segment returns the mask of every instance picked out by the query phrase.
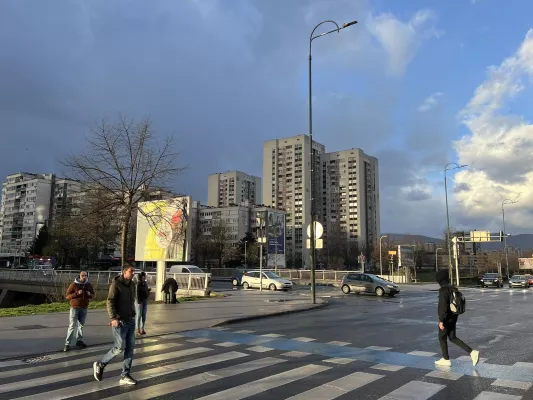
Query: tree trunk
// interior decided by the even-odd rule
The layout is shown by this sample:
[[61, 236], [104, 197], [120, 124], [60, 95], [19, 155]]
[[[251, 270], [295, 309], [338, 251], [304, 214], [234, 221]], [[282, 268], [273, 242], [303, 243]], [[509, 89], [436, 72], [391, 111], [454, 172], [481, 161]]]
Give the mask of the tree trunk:
[[126, 214], [122, 222], [121, 243], [121, 255], [122, 267], [127, 263], [127, 243], [129, 227], [131, 216], [132, 211], [131, 207], [132, 202], [131, 197], [129, 197], [126, 209]]

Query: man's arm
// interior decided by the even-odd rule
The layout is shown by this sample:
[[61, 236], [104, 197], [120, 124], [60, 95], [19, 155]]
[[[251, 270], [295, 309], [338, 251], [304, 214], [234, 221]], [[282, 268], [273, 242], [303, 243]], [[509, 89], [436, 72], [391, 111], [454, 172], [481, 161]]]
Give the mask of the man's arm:
[[107, 299], [107, 309], [108, 315], [111, 320], [118, 320], [121, 318], [120, 317], [117, 312], [116, 306], [118, 298], [118, 292], [115, 281], [113, 280], [110, 286]]
[[66, 299], [71, 300], [77, 298], [78, 296], [75, 283], [71, 283], [68, 288], [66, 292]]

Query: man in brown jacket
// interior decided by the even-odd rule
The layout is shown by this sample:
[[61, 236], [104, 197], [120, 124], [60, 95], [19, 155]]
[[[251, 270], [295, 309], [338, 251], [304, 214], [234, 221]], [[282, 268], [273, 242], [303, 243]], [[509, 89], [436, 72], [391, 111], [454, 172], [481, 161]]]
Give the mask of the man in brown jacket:
[[74, 282], [70, 284], [66, 292], [66, 299], [70, 300], [70, 308], [69, 325], [64, 350], [65, 352], [69, 351], [77, 324], [76, 342], [76, 346], [82, 348], [87, 347], [83, 341], [83, 329], [86, 319], [89, 301], [94, 298], [95, 292], [88, 280], [88, 273], [85, 271], [81, 271], [79, 277]]

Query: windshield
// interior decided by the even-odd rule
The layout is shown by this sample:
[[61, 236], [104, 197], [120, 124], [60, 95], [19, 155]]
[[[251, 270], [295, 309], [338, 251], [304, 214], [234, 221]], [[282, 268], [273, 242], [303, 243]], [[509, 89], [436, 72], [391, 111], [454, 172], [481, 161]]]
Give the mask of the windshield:
[[187, 267], [190, 272], [193, 273], [203, 273], [203, 271], [198, 267]]
[[525, 278], [525, 276], [517, 275], [514, 276], [510, 279], [517, 280], [524, 280]]
[[384, 282], [391, 282], [389, 281], [388, 281], [376, 275], [371, 274], [367, 274], [367, 276], [369, 276], [373, 279], [374, 279]]
[[280, 279], [280, 277], [278, 275], [271, 271], [265, 271], [264, 273], [268, 278], [273, 279]]
[[494, 278], [498, 277], [498, 274], [496, 273], [488, 273], [484, 275], [486, 276], [484, 277]]

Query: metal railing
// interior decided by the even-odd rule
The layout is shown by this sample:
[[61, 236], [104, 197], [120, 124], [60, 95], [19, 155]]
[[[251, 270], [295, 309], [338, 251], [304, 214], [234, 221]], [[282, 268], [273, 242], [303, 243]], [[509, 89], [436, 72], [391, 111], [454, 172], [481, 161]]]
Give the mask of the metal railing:
[[[46, 270], [16, 269], [0, 269], [0, 280], [23, 281], [30, 283], [35, 283], [55, 285], [64, 285], [74, 281], [79, 275], [79, 270]], [[207, 290], [210, 284], [210, 280], [211, 274], [207, 273], [203, 274], [175, 273], [173, 274], [167, 274], [166, 278], [173, 277], [177, 282], [180, 289], [189, 290]], [[104, 286], [108, 286], [114, 278], [120, 274], [118, 271], [88, 271], [88, 276], [89, 280], [95, 289]], [[146, 272], [147, 278], [147, 282], [151, 287], [156, 287], [156, 272]]]

